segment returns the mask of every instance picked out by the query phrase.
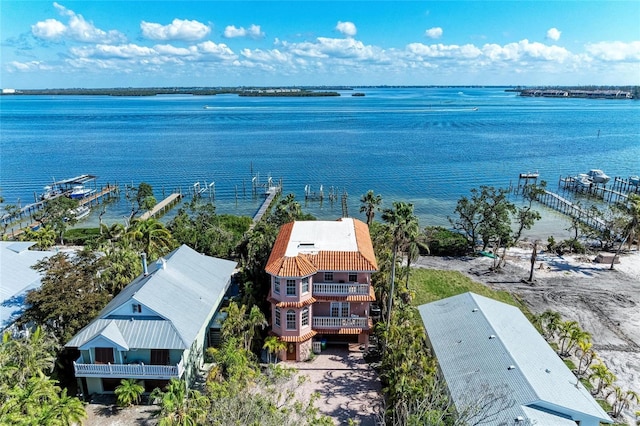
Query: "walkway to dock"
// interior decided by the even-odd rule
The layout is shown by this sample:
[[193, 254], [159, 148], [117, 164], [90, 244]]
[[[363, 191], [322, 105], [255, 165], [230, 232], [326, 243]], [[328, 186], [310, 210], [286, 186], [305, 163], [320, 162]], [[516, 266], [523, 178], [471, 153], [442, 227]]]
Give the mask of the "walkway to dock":
[[258, 211], [253, 218], [253, 222], [250, 227], [251, 230], [262, 218], [277, 195], [281, 192], [282, 188], [280, 184], [277, 186], [272, 186], [268, 188], [265, 192], [266, 197], [264, 201]]
[[538, 196], [537, 201], [560, 212], [577, 219], [594, 229], [599, 230], [606, 230], [607, 226], [603, 220], [589, 212], [582, 209], [579, 205], [575, 204], [555, 193], [545, 190], [543, 195]]
[[182, 193], [173, 193], [159, 203], [151, 210], [146, 212], [140, 216], [140, 220], [143, 221], [160, 215], [171, 209], [182, 197]]

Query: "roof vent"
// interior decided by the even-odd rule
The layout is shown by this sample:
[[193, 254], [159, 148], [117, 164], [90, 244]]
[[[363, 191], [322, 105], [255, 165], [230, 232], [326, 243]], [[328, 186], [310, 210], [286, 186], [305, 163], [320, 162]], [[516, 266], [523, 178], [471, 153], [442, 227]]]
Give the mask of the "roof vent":
[[551, 373], [551, 370], [547, 368], [546, 370], [545, 368], [545, 372], [547, 373]]
[[489, 339], [494, 339], [497, 337], [495, 335], [491, 335], [490, 334]]
[[515, 422], [520, 423], [520, 422], [524, 422], [524, 418], [521, 416], [519, 416], [515, 418]]
[[478, 308], [474, 308], [473, 307], [472, 312], [477, 312], [478, 310]]
[[156, 263], [157, 267], [161, 269], [166, 269], [166, 260], [163, 258], [159, 258]]
[[516, 367], [513, 365], [509, 365], [508, 370], [514, 370]]
[[141, 258], [142, 265], [143, 269], [143, 275], [146, 276], [148, 275], [147, 260], [147, 256], [144, 252], [140, 254]]

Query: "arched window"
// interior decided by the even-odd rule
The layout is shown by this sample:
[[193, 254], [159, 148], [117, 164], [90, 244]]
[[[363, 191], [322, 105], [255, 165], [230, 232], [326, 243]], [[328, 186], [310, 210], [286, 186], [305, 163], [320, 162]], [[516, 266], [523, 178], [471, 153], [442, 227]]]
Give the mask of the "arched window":
[[294, 310], [288, 310], [286, 314], [286, 326], [287, 330], [295, 330], [297, 329], [296, 324], [296, 314]]
[[274, 322], [276, 327], [280, 328], [281, 326], [281, 314], [280, 309], [279, 307], [275, 307], [274, 312]]
[[309, 325], [309, 307], [305, 307], [302, 311], [301, 316], [301, 326], [304, 327]]

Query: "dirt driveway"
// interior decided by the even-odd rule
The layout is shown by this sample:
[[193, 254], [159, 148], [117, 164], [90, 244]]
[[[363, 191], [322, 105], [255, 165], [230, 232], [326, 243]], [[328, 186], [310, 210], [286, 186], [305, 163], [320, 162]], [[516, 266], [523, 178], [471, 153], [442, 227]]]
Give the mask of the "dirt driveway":
[[350, 419], [362, 426], [372, 426], [377, 425], [382, 405], [381, 384], [377, 374], [363, 358], [363, 352], [356, 346], [351, 346], [351, 351], [345, 346], [330, 346], [319, 354], [311, 361], [289, 364], [298, 370], [300, 375], [308, 376], [309, 380], [301, 386], [302, 392], [301, 399], [306, 400], [315, 392], [319, 392], [320, 398], [314, 403], [321, 413], [332, 418], [337, 425], [346, 425]]

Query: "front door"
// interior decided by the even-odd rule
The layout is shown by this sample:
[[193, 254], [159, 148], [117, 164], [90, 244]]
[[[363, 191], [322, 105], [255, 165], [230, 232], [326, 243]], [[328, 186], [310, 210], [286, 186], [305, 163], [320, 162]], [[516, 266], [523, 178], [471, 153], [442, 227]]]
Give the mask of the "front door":
[[296, 359], [296, 344], [294, 343], [288, 343], [287, 350], [287, 355], [286, 359], [289, 360], [295, 361]]

